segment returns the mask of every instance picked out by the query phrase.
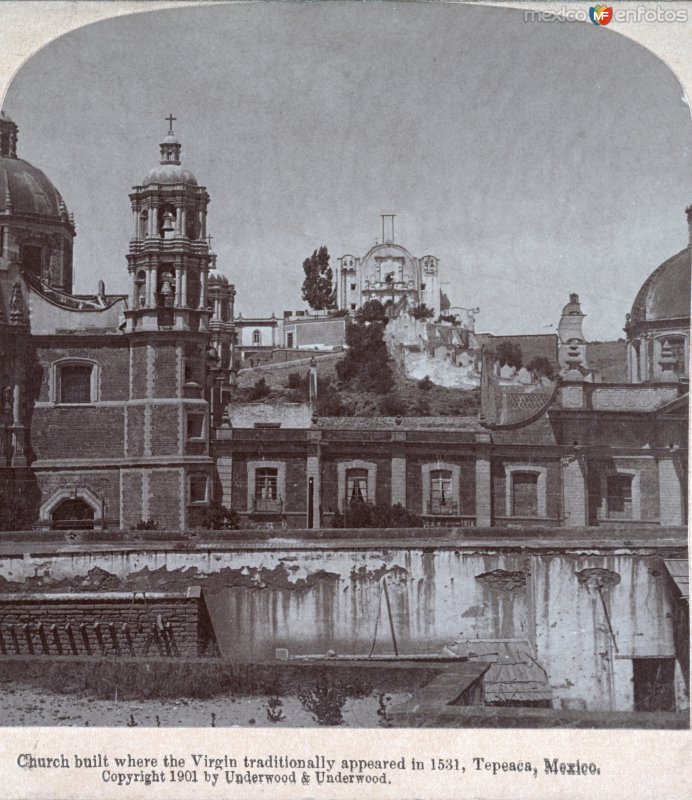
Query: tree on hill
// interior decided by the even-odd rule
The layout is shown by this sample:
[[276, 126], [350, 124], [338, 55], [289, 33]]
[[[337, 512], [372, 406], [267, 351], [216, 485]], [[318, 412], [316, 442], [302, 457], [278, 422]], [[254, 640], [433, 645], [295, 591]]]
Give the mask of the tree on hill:
[[424, 320], [431, 319], [434, 315], [434, 310], [429, 308], [423, 302], [421, 304], [415, 307], [412, 312], [412, 316], [417, 320]]
[[327, 310], [336, 308], [336, 294], [332, 269], [329, 265], [330, 256], [326, 247], [323, 246], [313, 252], [312, 256], [304, 260], [303, 267], [305, 274], [302, 290], [302, 298], [315, 310]]
[[384, 307], [378, 300], [368, 301], [356, 314], [354, 319], [346, 328], [346, 343], [348, 349], [344, 358], [337, 366], [338, 378], [346, 383], [356, 382], [364, 389], [384, 394], [392, 388], [394, 380], [384, 335], [384, 328], [388, 321]]
[[501, 366], [506, 365], [517, 369], [521, 368], [523, 361], [522, 351], [521, 346], [517, 343], [506, 340], [499, 343], [495, 350], [495, 356]]

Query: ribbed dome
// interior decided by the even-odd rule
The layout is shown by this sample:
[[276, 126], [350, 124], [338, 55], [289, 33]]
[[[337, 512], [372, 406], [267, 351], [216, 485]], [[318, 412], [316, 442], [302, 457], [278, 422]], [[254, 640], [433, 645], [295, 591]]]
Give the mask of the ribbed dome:
[[0, 211], [4, 208], [9, 198], [13, 214], [31, 214], [61, 218], [61, 196], [52, 183], [42, 171], [22, 159], [0, 157]]
[[147, 174], [142, 182], [142, 186], [148, 186], [154, 184], [163, 184], [165, 185], [186, 183], [185, 184], [197, 185], [197, 181], [193, 173], [185, 169], [179, 164], [174, 164], [162, 164], [151, 169]]
[[646, 280], [639, 291], [632, 307], [630, 324], [645, 322], [672, 320], [690, 317], [691, 267], [691, 257], [690, 246], [683, 250], [660, 265]]

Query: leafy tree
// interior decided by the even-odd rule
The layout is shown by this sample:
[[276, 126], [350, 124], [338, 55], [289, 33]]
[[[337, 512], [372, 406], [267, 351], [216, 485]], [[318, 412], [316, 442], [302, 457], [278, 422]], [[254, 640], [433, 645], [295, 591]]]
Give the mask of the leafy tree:
[[322, 246], [319, 250], [315, 250], [311, 257], [304, 259], [303, 266], [305, 277], [302, 289], [302, 297], [315, 310], [327, 310], [336, 308], [336, 292], [334, 284], [333, 272], [329, 264], [330, 257], [326, 247]]
[[266, 383], [265, 378], [259, 378], [255, 383], [251, 390], [250, 396], [251, 400], [258, 400], [268, 396], [271, 391], [270, 387]]
[[386, 343], [384, 339], [384, 328], [388, 321], [384, 307], [379, 301], [369, 301], [356, 313], [354, 321], [346, 328], [346, 342], [348, 349], [343, 360], [337, 364], [337, 376], [345, 383], [357, 382], [362, 388], [384, 394], [391, 390], [394, 381]]
[[439, 315], [437, 322], [440, 323], [449, 323], [455, 326], [458, 322], [458, 316], [451, 314], [446, 315]]
[[544, 376], [550, 378], [552, 378], [555, 372], [555, 367], [547, 357], [543, 356], [535, 356], [526, 366], [527, 370], [535, 373], [539, 376]]
[[499, 343], [495, 350], [495, 356], [501, 366], [506, 365], [517, 369], [521, 368], [523, 361], [521, 346], [517, 343], [505, 340]]
[[412, 316], [417, 320], [424, 320], [431, 319], [434, 315], [434, 310], [429, 308], [423, 302], [421, 304], [415, 307], [412, 312]]

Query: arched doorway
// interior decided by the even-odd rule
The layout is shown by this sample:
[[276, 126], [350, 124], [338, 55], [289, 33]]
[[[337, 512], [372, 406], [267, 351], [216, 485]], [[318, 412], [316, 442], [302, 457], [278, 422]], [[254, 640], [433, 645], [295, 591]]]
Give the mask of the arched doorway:
[[94, 530], [94, 509], [90, 506], [81, 498], [68, 498], [60, 502], [54, 509], [51, 516], [51, 528], [57, 530]]

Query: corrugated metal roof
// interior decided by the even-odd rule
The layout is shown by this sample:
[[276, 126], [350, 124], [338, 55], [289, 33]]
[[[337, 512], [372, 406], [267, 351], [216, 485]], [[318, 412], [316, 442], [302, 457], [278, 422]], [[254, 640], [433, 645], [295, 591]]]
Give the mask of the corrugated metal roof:
[[664, 563], [671, 577], [680, 591], [683, 599], [689, 601], [689, 559], [664, 559]]
[[484, 677], [485, 695], [485, 703], [522, 702], [540, 702], [552, 700], [552, 691], [545, 672], [541, 665], [536, 661], [528, 642], [519, 640], [465, 640], [445, 649], [456, 655], [469, 658], [473, 662], [488, 662], [492, 665]]

